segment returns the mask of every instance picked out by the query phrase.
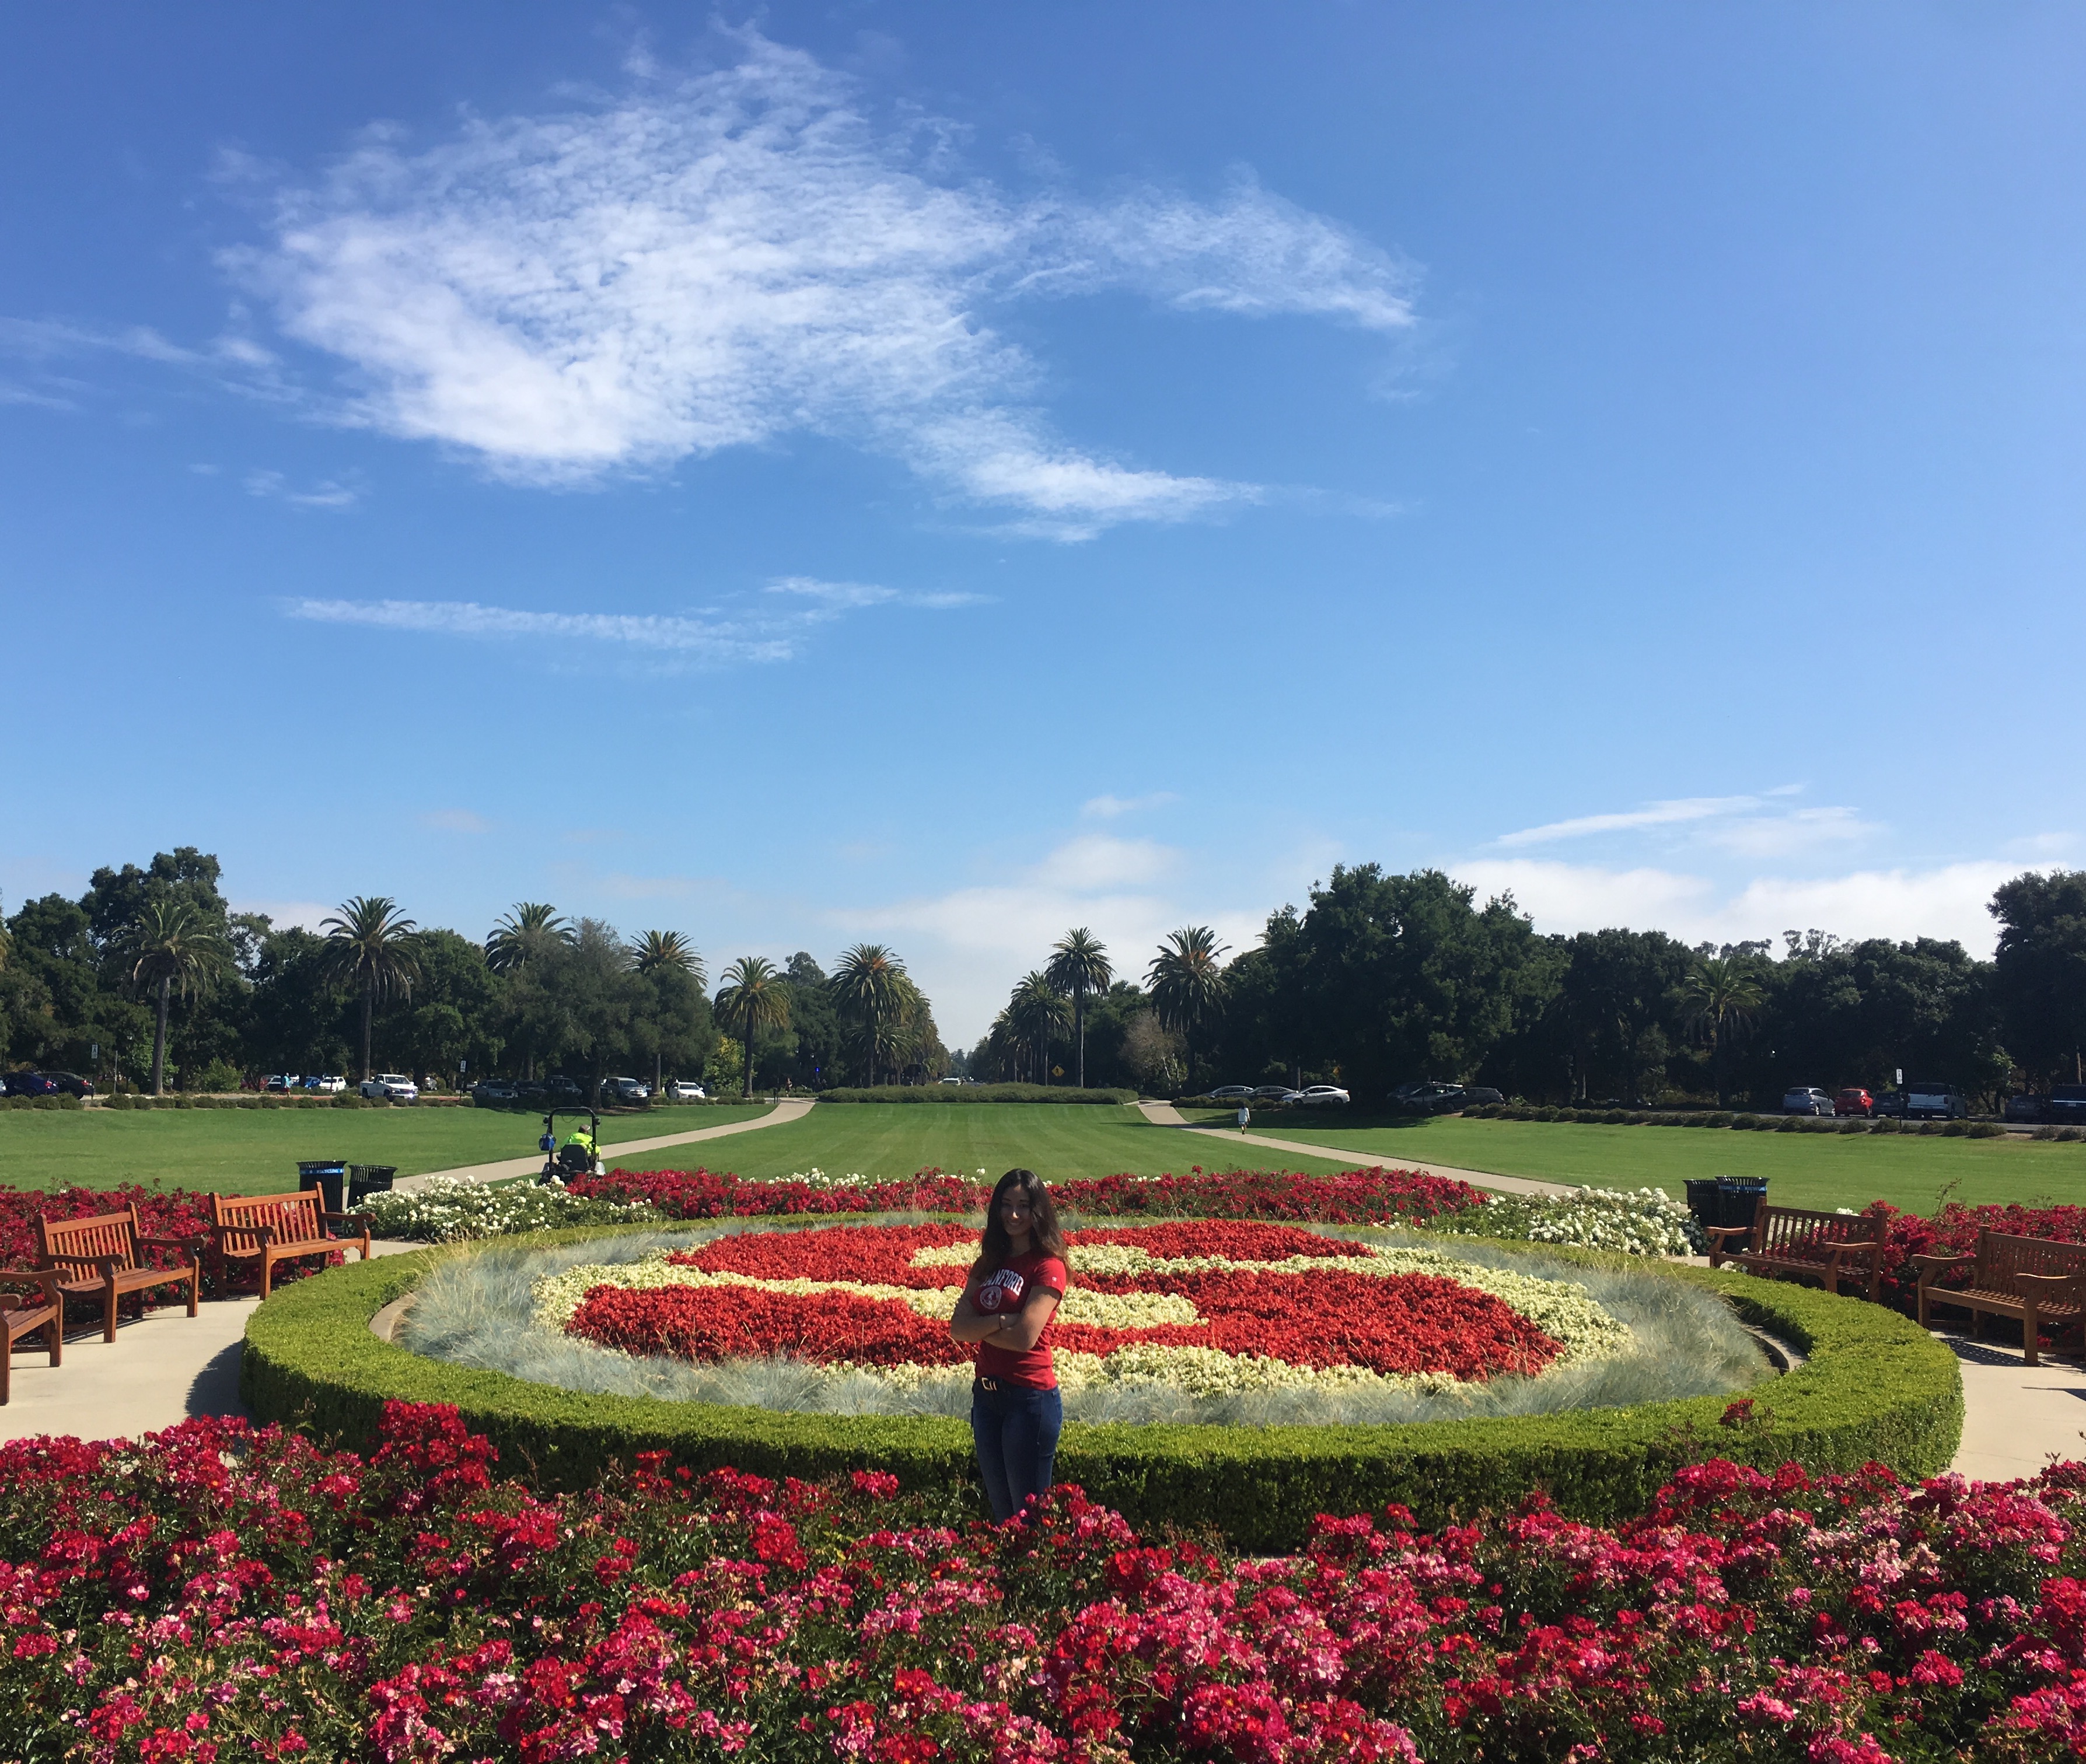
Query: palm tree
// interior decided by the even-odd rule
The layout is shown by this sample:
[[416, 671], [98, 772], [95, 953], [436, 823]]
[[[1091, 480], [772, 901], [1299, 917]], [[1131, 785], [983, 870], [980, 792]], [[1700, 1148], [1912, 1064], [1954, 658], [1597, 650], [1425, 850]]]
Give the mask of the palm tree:
[[520, 903], [498, 922], [485, 943], [487, 967], [496, 974], [506, 975], [520, 971], [532, 960], [555, 946], [571, 946], [577, 933], [547, 903]]
[[888, 1028], [900, 1019], [919, 996], [907, 978], [904, 963], [885, 946], [859, 943], [845, 952], [829, 985], [836, 1001], [862, 1018], [869, 1056], [869, 1081], [873, 1087], [875, 1081], [879, 1054], [892, 1041]]
[[1220, 959], [1224, 950], [1210, 927], [1187, 927], [1169, 934], [1147, 969], [1147, 980], [1161, 1026], [1182, 1033], [1187, 1082], [1193, 1085], [1192, 1036], [1195, 1029], [1222, 997], [1225, 980]]
[[1076, 1045], [1076, 1082], [1083, 1089], [1086, 1084], [1084, 1062], [1084, 1010], [1088, 994], [1104, 993], [1114, 978], [1105, 947], [1085, 927], [1070, 930], [1054, 946], [1053, 954], [1044, 971], [1054, 986], [1072, 998]]
[[[632, 968], [641, 976], [669, 971], [683, 974], [699, 988], [706, 985], [706, 973], [698, 952], [678, 932], [654, 930], [645, 931], [629, 950]], [[663, 1053], [655, 1036], [655, 1073], [653, 1095], [656, 1099], [659, 1095], [663, 1075]]]
[[419, 971], [413, 957], [415, 922], [399, 915], [395, 901], [389, 897], [353, 897], [321, 925], [330, 946], [328, 965], [331, 978], [358, 987], [362, 993], [360, 1049], [364, 1082], [372, 1076], [371, 1033], [373, 1005], [377, 999], [397, 993], [409, 997]]
[[131, 959], [133, 982], [151, 985], [155, 995], [156, 1014], [151, 1071], [152, 1095], [162, 1095], [170, 994], [177, 988], [184, 997], [204, 991], [231, 964], [231, 946], [220, 925], [185, 897], [165, 894], [148, 901], [138, 919], [127, 929], [123, 952]]
[[757, 1036], [786, 1027], [790, 1019], [789, 983], [767, 959], [755, 955], [739, 958], [723, 971], [724, 985], [715, 1001], [717, 1015], [728, 1024], [737, 1026], [745, 1055], [743, 1095], [751, 1098]]
[[1010, 997], [1008, 1018], [1036, 1056], [1039, 1082], [1049, 1082], [1049, 1048], [1054, 1035], [1062, 1033], [1072, 1013], [1067, 1001], [1045, 972], [1033, 970], [1016, 985]]
[[1742, 958], [1728, 957], [1704, 959], [1682, 983], [1679, 997], [1688, 1022], [1710, 1045], [1720, 1107], [1727, 1099], [1726, 1067], [1729, 1044], [1750, 1028], [1765, 1001], [1765, 986], [1756, 966]]

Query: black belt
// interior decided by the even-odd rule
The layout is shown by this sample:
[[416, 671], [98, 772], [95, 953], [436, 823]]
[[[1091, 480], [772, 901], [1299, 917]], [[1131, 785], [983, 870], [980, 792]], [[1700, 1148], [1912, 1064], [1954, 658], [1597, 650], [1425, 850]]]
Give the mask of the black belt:
[[1002, 1388], [999, 1381], [994, 1378], [980, 1374], [974, 1378], [974, 1390], [981, 1390], [988, 1393], [998, 1394]]

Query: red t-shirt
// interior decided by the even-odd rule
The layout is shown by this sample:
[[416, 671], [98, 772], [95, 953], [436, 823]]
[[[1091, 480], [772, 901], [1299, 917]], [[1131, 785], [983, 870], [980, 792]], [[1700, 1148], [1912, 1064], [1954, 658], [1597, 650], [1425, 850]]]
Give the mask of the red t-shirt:
[[[1062, 1301], [1067, 1282], [1067, 1269], [1062, 1260], [1035, 1251], [1013, 1258], [986, 1277], [972, 1295], [973, 1308], [982, 1316], [994, 1316], [1021, 1311], [1033, 1292], [1039, 1290], [1056, 1294]], [[1047, 1326], [1034, 1347], [1019, 1352], [989, 1341], [980, 1342], [977, 1366], [978, 1373], [1015, 1386], [1040, 1389], [1055, 1388], [1057, 1382], [1049, 1342], [1052, 1327]]]

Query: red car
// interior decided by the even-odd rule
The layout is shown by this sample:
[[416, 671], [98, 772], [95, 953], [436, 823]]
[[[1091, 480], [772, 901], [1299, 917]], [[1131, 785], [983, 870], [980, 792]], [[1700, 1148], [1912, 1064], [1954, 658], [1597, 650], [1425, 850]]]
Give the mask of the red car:
[[1864, 1088], [1852, 1087], [1839, 1090], [1835, 1096], [1835, 1110], [1837, 1116], [1868, 1117], [1875, 1114], [1874, 1098]]

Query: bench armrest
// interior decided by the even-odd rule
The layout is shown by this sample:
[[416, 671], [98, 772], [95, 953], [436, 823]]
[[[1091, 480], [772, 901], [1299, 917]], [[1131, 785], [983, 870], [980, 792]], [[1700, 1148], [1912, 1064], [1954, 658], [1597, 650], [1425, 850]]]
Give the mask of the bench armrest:
[[1754, 1228], [1750, 1226], [1735, 1227], [1704, 1227], [1704, 1236], [1714, 1240], [1721, 1240], [1733, 1238], [1748, 1239], [1752, 1235]]
[[63, 1295], [60, 1290], [64, 1277], [59, 1269], [0, 1269], [0, 1286], [35, 1286], [41, 1289], [45, 1303], [62, 1303]]
[[2042, 1275], [2024, 1273], [2016, 1273], [2013, 1277], [2017, 1285], [2029, 1286], [2043, 1289], [2058, 1289], [2078, 1287], [2086, 1281], [2086, 1271], [2080, 1273], [2060, 1275]]
[[1976, 1260], [1973, 1254], [1966, 1253], [1950, 1256], [1926, 1254], [1914, 1255], [1911, 1259], [1914, 1266], [1922, 1276], [1973, 1262]]

